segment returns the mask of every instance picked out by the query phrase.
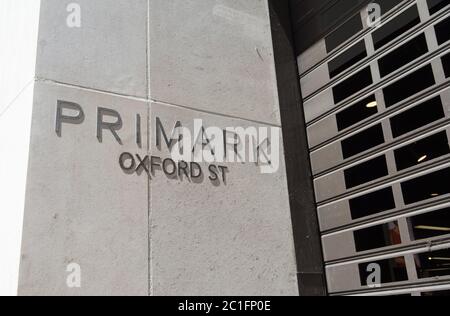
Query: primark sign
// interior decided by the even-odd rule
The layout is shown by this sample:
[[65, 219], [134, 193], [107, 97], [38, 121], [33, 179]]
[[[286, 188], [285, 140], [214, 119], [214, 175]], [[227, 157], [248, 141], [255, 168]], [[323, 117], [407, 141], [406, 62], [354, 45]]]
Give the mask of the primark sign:
[[[194, 181], [198, 179], [206, 177], [213, 182], [221, 182], [226, 183], [226, 176], [232, 164], [243, 164], [250, 163], [259, 168], [261, 173], [268, 174], [278, 172], [280, 165], [280, 127], [242, 127], [236, 126], [223, 128], [212, 126], [206, 126], [202, 119], [194, 119], [190, 124], [190, 128], [181, 120], [167, 124], [157, 115], [150, 124], [153, 130], [149, 134], [153, 136], [157, 152], [146, 155], [125, 151], [117, 158], [118, 167], [128, 174], [147, 174], [150, 178], [159, 172], [163, 172], [167, 177], [186, 177]], [[124, 122], [120, 113], [114, 109], [98, 106], [95, 130], [95, 135], [100, 145], [107, 134], [115, 139], [118, 145], [123, 146], [121, 135]], [[82, 105], [70, 101], [58, 100], [56, 110], [56, 120], [55, 133], [62, 138], [64, 134], [63, 129], [67, 124], [74, 125], [85, 125], [85, 112]], [[143, 148], [144, 135], [147, 131], [147, 127], [142, 125], [142, 118], [140, 114], [136, 114], [133, 122], [129, 122], [134, 128], [134, 141], [139, 148]]]

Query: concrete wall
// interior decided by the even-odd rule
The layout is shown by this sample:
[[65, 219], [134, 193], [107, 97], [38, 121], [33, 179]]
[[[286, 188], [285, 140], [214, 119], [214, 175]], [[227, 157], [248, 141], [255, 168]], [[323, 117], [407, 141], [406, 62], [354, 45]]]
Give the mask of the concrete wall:
[[[205, 178], [192, 180], [182, 176], [170, 177], [159, 171], [149, 177], [145, 173], [128, 173], [121, 170], [118, 163], [121, 153], [129, 152], [143, 157], [147, 154], [168, 158], [170, 153], [157, 146], [154, 130], [157, 117], [168, 130], [178, 121], [191, 129], [194, 119], [202, 119], [206, 126], [281, 127], [267, 1], [259, 0], [187, 0], [183, 1], [145, 0], [78, 0], [81, 10], [81, 28], [66, 25], [68, 0], [42, 0], [35, 93], [21, 268], [20, 294], [109, 295], [297, 295], [296, 265], [284, 162], [281, 150], [281, 167], [277, 173], [265, 174], [254, 164], [228, 163], [227, 181], [218, 183]], [[99, 108], [108, 108], [120, 113], [124, 124], [117, 133], [123, 144], [118, 143], [111, 132], [105, 130], [101, 142], [97, 136], [97, 116]], [[63, 124], [60, 136], [55, 130], [55, 117], [58, 100], [80, 104], [85, 120]], [[73, 274], [73, 264], [81, 268], [81, 287], [69, 287], [67, 281]], [[141, 118], [142, 142], [136, 142], [136, 114]], [[65, 115], [75, 115], [77, 111], [65, 111]]]
[[19, 269], [20, 249], [28, 157], [33, 90], [39, 11], [39, 1], [25, 0], [1, 0], [0, 5], [0, 103], [0, 242], [1, 259], [0, 264], [0, 295], [15, 295], [17, 291], [17, 282]]

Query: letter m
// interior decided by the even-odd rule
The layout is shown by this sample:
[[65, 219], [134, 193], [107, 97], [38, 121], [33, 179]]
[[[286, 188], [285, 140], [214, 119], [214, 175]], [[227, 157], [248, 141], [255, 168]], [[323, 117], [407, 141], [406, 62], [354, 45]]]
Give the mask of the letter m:
[[[162, 138], [164, 138], [164, 142], [165, 142], [170, 152], [171, 151], [172, 151], [173, 146], [179, 141], [181, 141], [183, 136], [179, 133], [180, 129], [182, 126], [181, 122], [179, 121], [176, 122], [174, 129], [173, 129], [169, 139], [162, 123], [159, 117], [157, 117], [156, 120], [156, 144], [159, 150], [161, 150], [162, 142]], [[178, 138], [177, 136], [178, 133]]]

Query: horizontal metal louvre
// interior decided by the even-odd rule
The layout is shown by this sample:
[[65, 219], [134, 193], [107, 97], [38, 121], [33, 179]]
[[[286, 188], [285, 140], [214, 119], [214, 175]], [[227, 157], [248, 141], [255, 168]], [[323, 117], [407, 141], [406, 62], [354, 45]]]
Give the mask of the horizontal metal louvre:
[[[430, 0], [410, 1], [379, 1], [382, 11], [381, 23], [373, 27], [366, 25], [368, 12], [364, 9], [353, 21], [362, 20], [362, 26], [349, 30], [350, 20], [324, 40], [325, 45], [317, 44], [299, 58], [299, 63], [310, 60], [316, 49], [315, 64], [300, 65], [300, 81], [303, 94], [311, 161], [329, 290], [332, 295], [396, 294], [403, 295], [436, 295], [450, 290], [450, 272], [441, 260], [449, 257], [450, 241], [450, 125], [449, 35], [450, 8], [448, 1]], [[381, 267], [381, 286], [373, 289], [368, 282], [374, 267]]]
[[450, 0], [427, 0], [428, 5], [430, 12], [431, 15], [435, 14], [435, 13], [444, 8], [450, 5]]
[[416, 5], [411, 7], [396, 17], [386, 24], [381, 27], [372, 34], [375, 50], [379, 49], [388, 43], [397, 38], [404, 33], [420, 23], [420, 19], [418, 10]]

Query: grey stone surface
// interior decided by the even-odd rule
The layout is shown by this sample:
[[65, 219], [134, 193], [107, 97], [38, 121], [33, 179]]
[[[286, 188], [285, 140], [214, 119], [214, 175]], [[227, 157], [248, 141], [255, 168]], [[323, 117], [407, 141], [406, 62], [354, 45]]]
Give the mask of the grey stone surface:
[[[147, 0], [141, 0], [94, 0], [79, 0], [75, 2], [70, 0], [42, 0], [41, 11], [36, 76], [70, 84], [93, 88], [133, 96], [146, 97], [147, 93], [147, 30]], [[67, 10], [67, 6], [72, 3], [80, 4], [81, 11], [81, 27], [69, 28], [66, 22], [70, 14]]]
[[[167, 177], [160, 171], [156, 171], [151, 183], [151, 255], [153, 294], [160, 295], [298, 295], [294, 246], [284, 162], [282, 162], [279, 172], [272, 174], [261, 174], [259, 168], [254, 164], [229, 163], [224, 165], [229, 167], [226, 184], [212, 183], [206, 175], [202, 181], [190, 181], [186, 177], [173, 179]], [[177, 120], [192, 131], [193, 119], [202, 119], [205, 127], [216, 126], [221, 128], [241, 126], [245, 128], [252, 125], [246, 121], [227, 118], [155, 103], [151, 107], [151, 127], [155, 124], [156, 117], [160, 118], [167, 130], [172, 129]], [[160, 152], [156, 146], [154, 133], [151, 138], [152, 152], [165, 157], [169, 157], [169, 151], [163, 147]], [[203, 170], [207, 170], [209, 164], [203, 163]]]
[[153, 100], [184, 106], [204, 111], [223, 114], [273, 124], [280, 124], [278, 100], [267, 1], [259, 0], [244, 1], [226, 0], [190, 0], [180, 1], [150, 0], [150, 92]]
[[[19, 295], [148, 295], [148, 183], [146, 178], [126, 174], [119, 168], [118, 157], [124, 151], [146, 153], [146, 148], [140, 149], [135, 145], [134, 118], [138, 112], [145, 121], [148, 111], [146, 103], [72, 88], [36, 83], [35, 94], [24, 228]], [[123, 120], [123, 127], [118, 133], [122, 139], [123, 146], [119, 145], [109, 131], [105, 131], [102, 144], [96, 138], [97, 110], [99, 106], [119, 110]], [[57, 100], [75, 102], [83, 107], [85, 114], [84, 123], [77, 125], [63, 124], [61, 139], [55, 133], [55, 117]], [[81, 265], [81, 289], [69, 289], [65, 281], [69, 275], [65, 270], [71, 262]]]
[[[19, 294], [26, 295], [172, 295], [298, 295], [294, 244], [283, 152], [279, 173], [262, 174], [260, 168], [251, 163], [224, 164], [229, 168], [226, 183], [211, 182], [206, 174], [202, 180], [168, 178], [161, 170], [149, 180], [146, 173], [124, 173], [119, 166], [119, 155], [125, 151], [144, 156], [149, 153], [166, 158], [169, 154], [155, 147], [155, 120], [158, 116], [170, 131], [178, 119], [189, 128], [195, 119], [203, 119], [206, 126], [229, 127], [249, 127], [255, 121], [278, 125], [280, 121], [267, 1], [196, 0], [176, 1], [149, 0], [79, 1], [82, 9], [82, 28], [70, 29], [65, 25], [67, 0], [43, 0], [36, 76], [49, 80], [37, 83], [34, 107]], [[124, 144], [120, 146], [109, 131], [105, 131], [102, 144], [97, 137], [97, 107], [116, 109], [123, 117], [123, 128], [118, 132]], [[63, 124], [61, 138], [55, 132], [56, 100], [79, 103], [85, 111], [85, 120], [81, 125]], [[80, 264], [82, 273], [81, 289], [71, 289], [66, 286], [67, 265], [71, 263]], [[143, 149], [135, 145], [135, 114], [142, 117]], [[140, 99], [113, 95], [147, 96], [146, 76], [149, 69], [151, 99], [160, 101], [150, 105]], [[147, 56], [147, 3], [150, 9], [150, 50]], [[89, 89], [101, 90], [112, 93], [93, 92]], [[205, 173], [209, 165], [201, 164]], [[147, 57], [151, 64], [147, 70]]]

